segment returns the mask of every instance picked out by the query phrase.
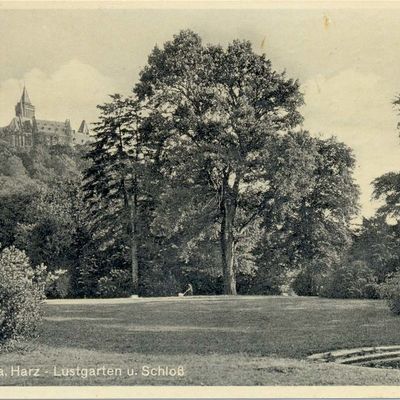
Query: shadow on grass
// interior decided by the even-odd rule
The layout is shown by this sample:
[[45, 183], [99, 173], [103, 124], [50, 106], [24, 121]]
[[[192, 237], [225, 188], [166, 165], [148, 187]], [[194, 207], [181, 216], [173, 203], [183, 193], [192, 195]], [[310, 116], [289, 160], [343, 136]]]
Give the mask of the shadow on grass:
[[273, 356], [302, 358], [314, 353], [352, 347], [398, 344], [399, 340], [397, 332], [400, 327], [400, 318], [395, 318], [388, 313], [384, 302], [321, 299], [315, 298], [270, 298], [261, 296], [257, 299], [236, 298], [210, 302], [210, 301], [155, 302], [112, 305], [54, 305], [46, 307], [46, 318], [38, 342], [47, 346], [94, 350], [103, 352], [134, 353], [154, 355], [165, 354], [248, 354], [254, 356]]
[[47, 321], [42, 328], [42, 333], [39, 337], [38, 342], [45, 345], [54, 347], [65, 346], [105, 352], [128, 353], [142, 353], [151, 355], [164, 354], [227, 354], [245, 352], [258, 353], [254, 348], [257, 340], [257, 336], [253, 333], [244, 337], [243, 332], [225, 331], [204, 328], [198, 329], [182, 330], [158, 327], [148, 326], [148, 331], [143, 325], [140, 331], [134, 330], [121, 326], [106, 326], [97, 324], [90, 321]]

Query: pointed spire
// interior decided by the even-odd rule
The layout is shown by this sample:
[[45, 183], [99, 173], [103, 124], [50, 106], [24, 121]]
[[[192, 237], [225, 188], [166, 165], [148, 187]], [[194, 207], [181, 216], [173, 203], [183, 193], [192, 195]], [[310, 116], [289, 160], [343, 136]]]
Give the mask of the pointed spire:
[[88, 134], [89, 132], [89, 128], [85, 120], [83, 120], [80, 125], [79, 129], [78, 130], [79, 133]]
[[24, 86], [20, 101], [15, 105], [16, 117], [31, 118], [35, 115], [35, 107], [33, 106], [31, 102], [27, 91], [25, 85]]
[[21, 103], [24, 104], [31, 104], [31, 102], [27, 91], [25, 85], [24, 86], [21, 98]]

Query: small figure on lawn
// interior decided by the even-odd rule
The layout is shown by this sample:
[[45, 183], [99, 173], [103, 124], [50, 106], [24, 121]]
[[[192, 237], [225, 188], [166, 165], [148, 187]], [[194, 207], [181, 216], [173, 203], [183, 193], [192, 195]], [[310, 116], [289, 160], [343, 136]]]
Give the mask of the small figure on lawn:
[[191, 284], [189, 282], [187, 290], [185, 291], [185, 295], [188, 296], [192, 296], [193, 294], [193, 288]]
[[179, 298], [180, 297], [187, 296], [192, 296], [193, 294], [193, 288], [191, 284], [189, 282], [187, 289], [182, 293], [178, 293]]

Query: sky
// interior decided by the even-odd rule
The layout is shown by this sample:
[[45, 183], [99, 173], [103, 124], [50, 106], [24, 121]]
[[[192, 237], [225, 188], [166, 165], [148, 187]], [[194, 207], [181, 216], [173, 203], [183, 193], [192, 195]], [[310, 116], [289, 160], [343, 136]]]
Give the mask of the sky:
[[97, 115], [96, 105], [107, 100], [107, 95], [115, 93], [129, 94], [147, 60], [148, 55], [156, 44], [160, 46], [180, 30], [189, 28], [200, 34], [204, 42], [226, 44], [237, 38], [250, 40], [256, 53], [265, 53], [277, 71], [286, 71], [288, 77], [299, 79], [306, 104], [301, 110], [305, 119], [303, 127], [316, 136], [327, 137], [334, 135], [353, 149], [357, 162], [355, 178], [361, 189], [362, 216], [371, 217], [378, 203], [371, 201], [371, 180], [385, 173], [400, 170], [400, 141], [397, 126], [400, 116], [392, 103], [400, 91], [400, 8], [386, 9], [305, 8], [221, 9], [184, 9], [137, 9], [78, 9], [48, 10], [0, 9], [0, 126], [7, 125], [14, 115], [14, 109], [25, 83], [38, 119], [62, 120], [70, 119], [73, 127], [77, 129], [82, 119], [95, 122]]

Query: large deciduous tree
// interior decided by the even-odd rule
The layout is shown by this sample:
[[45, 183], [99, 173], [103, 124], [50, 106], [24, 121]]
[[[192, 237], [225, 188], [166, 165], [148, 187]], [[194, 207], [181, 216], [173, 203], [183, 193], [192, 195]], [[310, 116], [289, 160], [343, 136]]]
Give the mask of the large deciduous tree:
[[199, 36], [191, 31], [182, 31], [160, 49], [156, 47], [149, 57], [148, 64], [141, 73], [135, 92], [151, 111], [152, 119], [156, 113], [165, 128], [163, 132], [163, 156], [169, 166], [171, 175], [181, 174], [181, 181], [190, 187], [203, 187], [203, 198], [209, 197], [208, 207], [213, 204], [219, 227], [220, 244], [225, 294], [236, 294], [235, 267], [238, 237], [243, 230], [249, 227], [264, 211], [270, 198], [268, 177], [271, 142], [280, 135], [299, 124], [301, 117], [297, 109], [303, 102], [298, 83], [273, 70], [270, 61], [263, 55], [256, 55], [247, 41], [234, 41], [226, 49], [213, 45], [203, 45]]
[[[354, 250], [359, 258], [365, 260], [371, 267], [374, 271], [379, 281], [386, 279], [387, 275], [399, 269], [400, 265], [400, 253], [399, 249], [400, 237], [400, 172], [396, 171], [390, 171], [373, 180], [373, 198], [379, 201], [380, 203], [375, 216], [369, 219], [364, 219], [359, 237], [357, 239]], [[394, 101], [394, 105], [398, 108], [400, 107], [400, 96]], [[400, 122], [397, 127], [400, 128]]]
[[[285, 165], [296, 164], [286, 172], [292, 172], [285, 181], [278, 175], [271, 177], [277, 187], [284, 186], [287, 192], [285, 196], [279, 195], [271, 204], [266, 214], [264, 240], [261, 245], [273, 247], [274, 252], [273, 257], [276, 264], [280, 263], [284, 269], [301, 270], [303, 281], [307, 282], [308, 290], [302, 290], [302, 294], [317, 294], [320, 275], [325, 273], [340, 262], [351, 244], [352, 238], [351, 223], [358, 209], [358, 188], [353, 179], [355, 160], [351, 149], [333, 138], [326, 139], [314, 138], [304, 132], [291, 135], [291, 140], [286, 139], [284, 146], [287, 155], [285, 161]], [[261, 254], [260, 264], [268, 264], [268, 251]], [[297, 158], [293, 156], [297, 147]], [[287, 190], [291, 187], [291, 193]]]
[[400, 173], [396, 172], [389, 172], [377, 178], [372, 182], [374, 189], [373, 195], [375, 199], [383, 201], [381, 205], [377, 211], [377, 214], [382, 217], [392, 220], [393, 222], [400, 223]]

